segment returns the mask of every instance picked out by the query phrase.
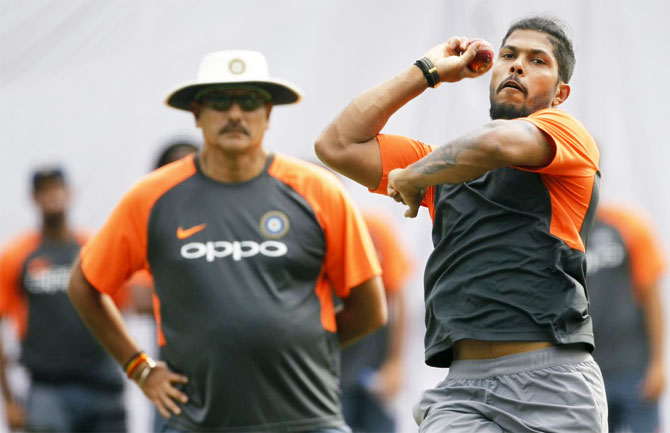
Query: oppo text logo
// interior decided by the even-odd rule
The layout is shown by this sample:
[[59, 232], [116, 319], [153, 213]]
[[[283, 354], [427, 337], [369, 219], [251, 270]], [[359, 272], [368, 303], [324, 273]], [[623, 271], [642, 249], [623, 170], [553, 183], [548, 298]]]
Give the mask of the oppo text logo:
[[194, 242], [183, 245], [181, 249], [181, 256], [187, 259], [197, 259], [205, 257], [208, 262], [212, 262], [218, 258], [232, 257], [233, 261], [240, 261], [241, 259], [255, 256], [259, 254], [269, 257], [279, 257], [285, 255], [288, 249], [284, 243], [278, 241], [268, 240], [261, 243], [253, 241], [209, 241], [204, 243], [198, 242]]

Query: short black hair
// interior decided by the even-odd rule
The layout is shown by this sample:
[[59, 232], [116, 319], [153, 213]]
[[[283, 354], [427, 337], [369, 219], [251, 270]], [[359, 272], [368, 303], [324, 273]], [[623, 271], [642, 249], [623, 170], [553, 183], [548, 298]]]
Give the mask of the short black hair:
[[564, 83], [568, 83], [574, 70], [575, 62], [575, 57], [572, 43], [566, 33], [566, 24], [560, 23], [557, 19], [547, 16], [534, 16], [523, 18], [513, 23], [509, 28], [501, 44], [504, 45], [508, 37], [516, 30], [533, 30], [548, 34], [554, 50], [554, 54], [557, 60], [559, 77]]
[[37, 192], [41, 187], [44, 181], [54, 179], [59, 180], [65, 185], [66, 183], [65, 172], [63, 168], [59, 166], [44, 166], [46, 167], [41, 167], [34, 170], [31, 177], [31, 183], [33, 192]]
[[173, 141], [167, 144], [163, 149], [156, 160], [154, 168], [156, 169], [175, 161], [173, 154], [179, 151], [185, 150], [189, 151], [196, 152], [200, 149], [196, 144], [186, 139], [178, 139], [180, 140]]

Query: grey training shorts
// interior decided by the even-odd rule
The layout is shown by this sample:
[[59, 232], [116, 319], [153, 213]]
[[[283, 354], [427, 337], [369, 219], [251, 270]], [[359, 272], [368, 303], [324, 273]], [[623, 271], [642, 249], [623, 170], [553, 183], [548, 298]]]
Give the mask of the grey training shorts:
[[453, 361], [446, 379], [433, 388], [424, 392], [420, 401], [414, 408], [414, 417], [422, 433], [445, 432], [455, 433], [550, 432], [607, 432], [607, 406], [605, 390], [600, 369], [589, 353], [583, 349], [557, 346], [549, 348], [491, 359]]

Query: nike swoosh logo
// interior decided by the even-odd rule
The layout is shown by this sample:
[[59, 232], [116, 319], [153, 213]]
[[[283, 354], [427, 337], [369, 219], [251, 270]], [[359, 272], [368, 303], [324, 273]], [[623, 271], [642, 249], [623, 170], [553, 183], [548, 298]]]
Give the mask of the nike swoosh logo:
[[201, 224], [187, 229], [183, 229], [180, 225], [178, 228], [176, 234], [178, 239], [182, 240], [187, 238], [201, 231], [206, 228], [206, 224]]

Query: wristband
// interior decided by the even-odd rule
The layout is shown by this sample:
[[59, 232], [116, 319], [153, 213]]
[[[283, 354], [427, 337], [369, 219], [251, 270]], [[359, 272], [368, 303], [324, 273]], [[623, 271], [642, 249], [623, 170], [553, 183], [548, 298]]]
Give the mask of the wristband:
[[141, 389], [151, 372], [157, 365], [153, 359], [147, 357], [146, 362], [147, 366], [143, 369], [137, 381], [137, 384]]
[[133, 375], [137, 369], [142, 363], [147, 362], [148, 359], [150, 359], [148, 355], [147, 354], [143, 352], [138, 356], [129, 364], [127, 369], [126, 370], [127, 377], [131, 379]]
[[438, 73], [436, 68], [433, 64], [431, 60], [426, 57], [422, 57], [413, 64], [418, 67], [422, 72], [427, 81], [429, 87], [435, 88], [441, 84], [441, 80]]
[[124, 364], [123, 368], [126, 373], [131, 363], [138, 357], [143, 353], [143, 351], [139, 351], [131, 356], [129, 360]]

